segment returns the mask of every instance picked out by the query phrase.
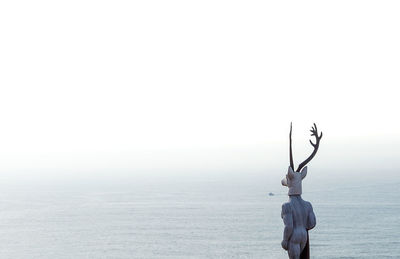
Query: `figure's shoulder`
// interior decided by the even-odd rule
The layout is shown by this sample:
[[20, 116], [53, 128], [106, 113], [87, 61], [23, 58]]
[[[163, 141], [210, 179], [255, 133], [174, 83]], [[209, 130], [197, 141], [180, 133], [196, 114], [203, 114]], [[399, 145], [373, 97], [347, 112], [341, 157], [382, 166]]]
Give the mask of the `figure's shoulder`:
[[312, 204], [310, 202], [306, 201], [303, 200], [304, 204], [304, 206], [308, 209], [312, 210], [313, 208], [312, 209]]
[[288, 201], [287, 203], [282, 204], [282, 214], [286, 214], [291, 213], [291, 205]]

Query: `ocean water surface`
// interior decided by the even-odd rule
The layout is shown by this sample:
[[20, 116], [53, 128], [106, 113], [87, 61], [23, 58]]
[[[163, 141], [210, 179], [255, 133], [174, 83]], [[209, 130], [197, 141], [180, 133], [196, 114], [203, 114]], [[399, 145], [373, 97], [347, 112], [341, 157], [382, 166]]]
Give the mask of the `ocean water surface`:
[[[58, 180], [20, 184], [3, 180], [0, 184], [0, 258], [279, 258], [287, 258], [287, 254], [280, 245], [284, 225], [280, 217], [281, 204], [287, 201], [286, 188], [280, 185], [279, 176], [273, 178], [260, 174], [195, 175], [184, 177], [134, 177], [102, 179]], [[317, 219], [317, 227], [310, 232], [311, 258], [400, 258], [400, 181], [387, 180], [366, 182], [334, 180], [321, 177], [313, 180], [310, 173], [303, 187], [303, 199], [312, 202]], [[269, 196], [270, 191], [276, 195]]]

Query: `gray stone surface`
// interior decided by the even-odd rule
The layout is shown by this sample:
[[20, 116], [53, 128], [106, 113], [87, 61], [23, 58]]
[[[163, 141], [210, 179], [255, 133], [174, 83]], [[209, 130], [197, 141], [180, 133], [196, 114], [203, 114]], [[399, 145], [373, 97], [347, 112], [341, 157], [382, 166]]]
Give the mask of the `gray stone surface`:
[[294, 259], [299, 259], [301, 253], [305, 247], [308, 239], [307, 231], [315, 227], [316, 223], [316, 220], [311, 203], [302, 199], [300, 195], [294, 195], [289, 197], [289, 202], [282, 204], [282, 211], [281, 215], [285, 225], [282, 244], [283, 248], [288, 251], [289, 258]]
[[289, 202], [283, 204], [282, 209], [281, 216], [285, 225], [282, 244], [281, 244], [284, 249], [288, 251], [289, 258], [294, 259], [299, 259], [302, 252], [306, 246], [308, 239], [308, 235], [307, 231], [315, 227], [316, 223], [316, 220], [311, 203], [302, 199], [301, 197], [302, 191], [302, 181], [305, 177], [307, 173], [307, 166], [300, 172], [294, 172], [290, 166], [287, 175], [282, 181], [282, 185], [287, 186], [289, 189], [288, 196], [289, 194]]

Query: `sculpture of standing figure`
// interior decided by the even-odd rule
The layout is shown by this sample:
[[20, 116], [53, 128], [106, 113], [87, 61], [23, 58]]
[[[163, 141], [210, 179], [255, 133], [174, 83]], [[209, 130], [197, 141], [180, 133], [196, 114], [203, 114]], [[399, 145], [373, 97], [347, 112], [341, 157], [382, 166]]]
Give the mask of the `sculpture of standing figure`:
[[310, 140], [311, 145], [315, 148], [310, 156], [303, 162], [299, 166], [295, 172], [294, 168], [292, 150], [292, 142], [291, 138], [292, 130], [292, 125], [291, 125], [289, 137], [290, 143], [290, 165], [286, 177], [281, 181], [282, 185], [287, 186], [289, 189], [288, 193], [289, 197], [289, 202], [283, 204], [281, 214], [285, 227], [284, 229], [283, 240], [281, 244], [284, 249], [287, 250], [290, 259], [306, 259], [310, 258], [309, 251], [309, 242], [308, 231], [316, 226], [316, 220], [311, 203], [303, 200], [301, 197], [302, 191], [302, 180], [307, 176], [307, 168], [305, 165], [314, 157], [317, 152], [322, 135], [319, 135], [315, 123], [311, 130], [312, 134], [310, 135], [316, 137], [316, 142], [315, 144]]

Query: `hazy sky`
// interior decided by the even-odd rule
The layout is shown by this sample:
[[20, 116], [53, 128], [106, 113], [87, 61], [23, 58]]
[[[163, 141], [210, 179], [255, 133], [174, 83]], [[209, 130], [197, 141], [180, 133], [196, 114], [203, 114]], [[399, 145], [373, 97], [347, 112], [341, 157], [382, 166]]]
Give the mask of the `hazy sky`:
[[88, 170], [159, 170], [163, 169], [240, 168], [260, 171], [271, 165], [278, 167], [287, 164], [287, 138], [290, 120], [294, 123], [295, 160], [297, 164], [312, 151], [308, 142], [309, 128], [314, 121], [325, 133], [315, 165], [320, 167], [346, 165], [379, 167], [383, 162], [387, 168], [400, 168], [398, 147], [400, 136], [399, 108], [400, 58], [400, 3], [395, 1], [97, 1], [1, 1], [0, 6], [0, 140], [0, 172], [22, 171], [26, 172], [55, 171], [77, 172]]

